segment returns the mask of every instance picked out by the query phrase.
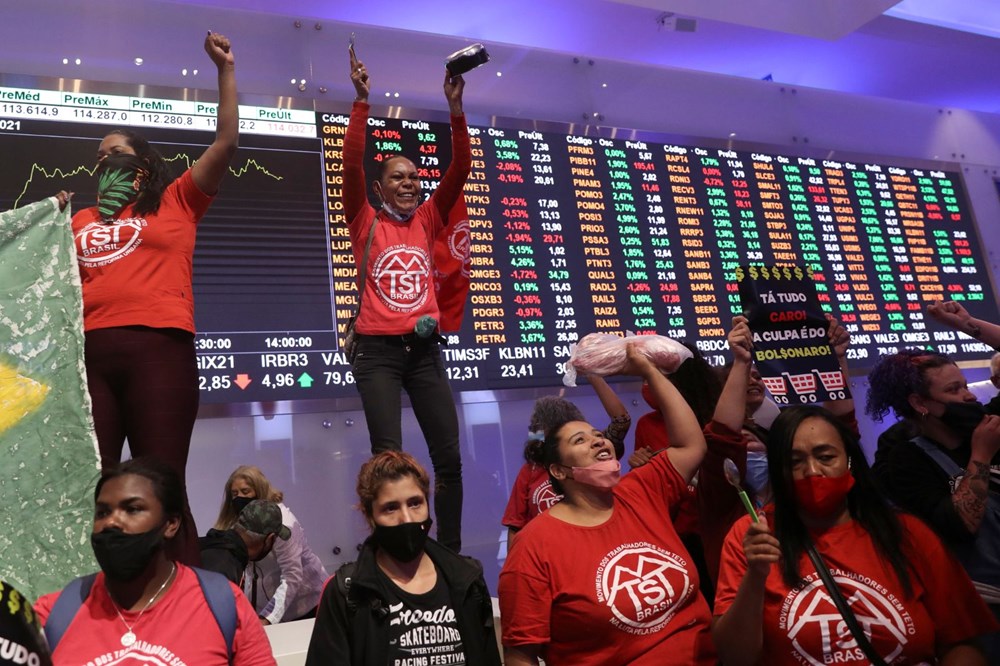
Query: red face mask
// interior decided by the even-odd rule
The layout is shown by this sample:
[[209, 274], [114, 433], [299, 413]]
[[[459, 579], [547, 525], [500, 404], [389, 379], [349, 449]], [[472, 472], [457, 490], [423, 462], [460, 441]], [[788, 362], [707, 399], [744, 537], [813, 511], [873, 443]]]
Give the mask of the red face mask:
[[794, 481], [794, 491], [799, 507], [808, 514], [820, 518], [830, 517], [843, 505], [849, 492], [854, 487], [855, 479], [849, 471], [839, 477], [809, 476]]

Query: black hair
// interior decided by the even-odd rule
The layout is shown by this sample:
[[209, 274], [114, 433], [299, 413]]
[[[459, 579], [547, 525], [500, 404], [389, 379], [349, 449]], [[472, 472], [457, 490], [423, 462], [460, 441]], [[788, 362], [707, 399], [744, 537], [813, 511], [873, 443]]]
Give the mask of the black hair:
[[909, 396], [914, 393], [924, 397], [928, 395], [929, 384], [926, 371], [955, 364], [948, 356], [935, 352], [922, 349], [906, 349], [894, 354], [882, 356], [868, 375], [869, 388], [864, 412], [880, 423], [891, 409], [899, 418], [912, 418], [917, 415], [909, 401]]
[[405, 159], [412, 162], [407, 156], [397, 153], [382, 155], [382, 160], [379, 169], [379, 180], [380, 182], [385, 178], [388, 168], [388, 163], [395, 159]]
[[[532, 419], [533, 431], [541, 430], [544, 434], [544, 440], [541, 444], [540, 457], [541, 463], [547, 471], [552, 464], [560, 463], [558, 448], [558, 433], [568, 423], [576, 421], [587, 422], [584, 416], [577, 406], [567, 400], [554, 396], [546, 396], [537, 400]], [[549, 473], [550, 481], [554, 490], [559, 494], [565, 494], [560, 482]]]
[[136, 458], [118, 464], [103, 473], [95, 486], [94, 496], [95, 504], [103, 486], [107, 481], [128, 475], [142, 476], [150, 481], [157, 499], [161, 503], [165, 517], [182, 517], [184, 507], [184, 493], [183, 484], [178, 474], [173, 468], [158, 460], [151, 458]]
[[[549, 431], [555, 426], [559, 427], [571, 421], [587, 421], [579, 408], [571, 402], [558, 396], [544, 396], [536, 400], [529, 424], [529, 432], [534, 433], [540, 433], [547, 438]], [[544, 440], [529, 437], [525, 444], [524, 457], [527, 462], [537, 464], [544, 464]]]
[[126, 142], [135, 152], [137, 156], [145, 162], [149, 173], [141, 186], [140, 191], [134, 205], [135, 214], [142, 215], [158, 212], [163, 194], [167, 187], [174, 179], [170, 169], [160, 153], [141, 135], [129, 129], [115, 129], [107, 133], [120, 135], [125, 138]]
[[808, 531], [799, 514], [792, 477], [792, 446], [795, 434], [804, 421], [811, 418], [821, 418], [835, 429], [842, 440], [855, 482], [848, 495], [848, 509], [851, 516], [870, 536], [881, 559], [893, 568], [908, 598], [912, 593], [908, 562], [903, 550], [912, 547], [896, 513], [879, 490], [856, 435], [829, 410], [814, 406], [795, 406], [784, 409], [771, 427], [767, 445], [768, 470], [774, 499], [774, 535], [779, 542], [782, 555], [780, 565], [784, 583], [793, 588], [802, 583], [799, 562], [810, 541]]
[[719, 398], [723, 389], [723, 383], [717, 370], [711, 365], [707, 361], [694, 344], [685, 342], [683, 345], [692, 352], [692, 357], [684, 361], [668, 378], [673, 384], [692, 410], [700, 426], [704, 427], [712, 418]]

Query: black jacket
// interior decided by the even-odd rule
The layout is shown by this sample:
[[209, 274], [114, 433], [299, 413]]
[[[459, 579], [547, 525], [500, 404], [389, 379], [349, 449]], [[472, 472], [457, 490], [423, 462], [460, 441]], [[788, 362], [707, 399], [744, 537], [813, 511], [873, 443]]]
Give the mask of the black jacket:
[[247, 548], [241, 537], [233, 530], [222, 530], [210, 529], [205, 537], [199, 537], [199, 546], [201, 554], [201, 568], [219, 573], [225, 576], [237, 586], [241, 586], [241, 581], [249, 559]]
[[[387, 662], [387, 633], [388, 603], [382, 596], [378, 580], [374, 546], [369, 538], [364, 544], [356, 563], [345, 565], [327, 582], [320, 601], [305, 666], [384, 666]], [[497, 666], [501, 664], [494, 631], [492, 602], [484, 580], [482, 567], [476, 559], [460, 556], [429, 538], [424, 548], [449, 588], [452, 606], [455, 610], [467, 663], [471, 666]], [[349, 585], [342, 584], [345, 573], [353, 572]]]

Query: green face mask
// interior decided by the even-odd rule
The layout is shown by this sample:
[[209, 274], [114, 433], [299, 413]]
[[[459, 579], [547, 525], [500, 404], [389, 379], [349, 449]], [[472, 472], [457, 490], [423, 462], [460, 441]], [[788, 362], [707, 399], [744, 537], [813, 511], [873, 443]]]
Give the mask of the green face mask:
[[107, 156], [97, 167], [98, 185], [98, 210], [103, 220], [116, 219], [123, 209], [137, 199], [143, 184], [148, 176], [148, 172], [145, 162], [135, 155], [121, 153]]

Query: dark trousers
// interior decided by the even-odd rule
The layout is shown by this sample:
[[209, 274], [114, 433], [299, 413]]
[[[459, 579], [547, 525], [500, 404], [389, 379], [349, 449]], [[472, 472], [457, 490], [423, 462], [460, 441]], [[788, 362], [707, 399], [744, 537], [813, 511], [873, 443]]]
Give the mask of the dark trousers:
[[[120, 462], [126, 437], [133, 457], [153, 457], [175, 469], [184, 482], [190, 442], [199, 402], [199, 382], [192, 334], [178, 329], [159, 329], [136, 326], [96, 329], [86, 333], [85, 356], [89, 391], [92, 399], [93, 414], [100, 451], [102, 469], [106, 470]], [[188, 505], [185, 486], [184, 514], [179, 532], [170, 546], [169, 556], [186, 564], [200, 564], [196, 527]]]
[[402, 449], [401, 414], [401, 389], [405, 389], [427, 444], [435, 476], [434, 510], [438, 526], [437, 540], [457, 552], [461, 549], [461, 524], [463, 496], [458, 421], [455, 405], [437, 342], [420, 339], [415, 336], [376, 336], [362, 335], [359, 340], [358, 352], [353, 366], [354, 376], [361, 397], [370, 435], [372, 453]]

